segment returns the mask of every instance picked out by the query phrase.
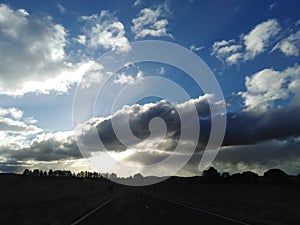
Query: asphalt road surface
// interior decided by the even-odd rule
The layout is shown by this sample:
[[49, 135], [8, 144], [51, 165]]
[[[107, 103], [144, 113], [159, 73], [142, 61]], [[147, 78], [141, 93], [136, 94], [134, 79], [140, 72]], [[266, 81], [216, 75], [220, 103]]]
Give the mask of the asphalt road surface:
[[92, 225], [94, 224], [109, 225], [178, 225], [200, 224], [207, 225], [230, 225], [247, 224], [240, 221], [207, 212], [204, 210], [189, 206], [181, 203], [145, 193], [138, 192], [133, 190], [127, 190], [119, 193], [104, 203], [100, 203], [98, 207], [84, 215], [79, 215], [76, 221], [74, 221], [73, 225]]

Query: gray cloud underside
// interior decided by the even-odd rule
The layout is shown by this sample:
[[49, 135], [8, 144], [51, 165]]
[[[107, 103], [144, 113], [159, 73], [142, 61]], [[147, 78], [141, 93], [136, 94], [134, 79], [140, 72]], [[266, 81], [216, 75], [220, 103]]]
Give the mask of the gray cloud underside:
[[[265, 141], [275, 139], [282, 139], [300, 136], [300, 108], [296, 106], [290, 106], [292, 107], [270, 109], [267, 113], [244, 112], [227, 114], [227, 128], [223, 143], [223, 146], [238, 145], [245, 145], [254, 144]], [[178, 141], [181, 125], [178, 113], [174, 113], [174, 108], [171, 104], [161, 101], [146, 110], [145, 107], [134, 105], [136, 113], [130, 115], [130, 126], [134, 135], [142, 139], [146, 139], [150, 136], [150, 131], [148, 127], [150, 120], [155, 117], [161, 117], [166, 122], [168, 130], [166, 138]], [[97, 123], [96, 127], [99, 135], [106, 148], [110, 150], [121, 151], [128, 149], [118, 139], [116, 136], [112, 126], [112, 117]], [[210, 110], [206, 100], [195, 102], [199, 117], [200, 125], [199, 148], [205, 147], [210, 133], [211, 123]], [[87, 133], [82, 138], [91, 142]], [[120, 120], [126, 118], [119, 115], [113, 115]], [[164, 146], [167, 150], [171, 146]]]
[[41, 161], [51, 161], [69, 159], [76, 159], [82, 157], [79, 150], [73, 137], [69, 137], [69, 141], [61, 141], [53, 139], [50, 139], [38, 142], [34, 142], [28, 147], [21, 148], [17, 150], [6, 147], [1, 147], [0, 152], [1, 152], [1, 156], [11, 160], [19, 161], [26, 161], [30, 160]]

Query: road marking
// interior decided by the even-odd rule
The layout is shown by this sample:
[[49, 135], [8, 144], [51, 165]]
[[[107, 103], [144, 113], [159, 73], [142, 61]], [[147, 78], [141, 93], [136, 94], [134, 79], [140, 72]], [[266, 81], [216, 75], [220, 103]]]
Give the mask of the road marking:
[[203, 213], [211, 215], [224, 219], [235, 222], [241, 224], [246, 225], [250, 225], [250, 224], [240, 221], [239, 220], [224, 216], [220, 215], [217, 214], [203, 209], [183, 203], [179, 202], [173, 200], [165, 199], [166, 200], [173, 203], [174, 204], [175, 204], [185, 207], [198, 211], [202, 212]]
[[244, 225], [250, 225], [250, 224], [243, 222], [239, 220], [224, 216], [217, 214], [207, 210], [201, 209], [197, 207], [187, 204], [177, 201], [168, 199], [163, 197], [161, 197], [155, 194], [153, 194], [142, 192], [147, 195], [151, 195], [159, 199], [171, 202], [171, 203], [179, 205], [183, 207], [186, 207], [200, 212], [211, 215], [227, 220], [238, 223]]
[[151, 210], [150, 205], [149, 207], [146, 203], [145, 206], [148, 210]]
[[117, 197], [122, 193], [119, 193], [117, 194], [105, 202], [101, 204], [82, 217], [71, 224], [72, 225], [76, 225], [85, 219], [89, 216], [91, 215], [98, 210], [103, 207]]

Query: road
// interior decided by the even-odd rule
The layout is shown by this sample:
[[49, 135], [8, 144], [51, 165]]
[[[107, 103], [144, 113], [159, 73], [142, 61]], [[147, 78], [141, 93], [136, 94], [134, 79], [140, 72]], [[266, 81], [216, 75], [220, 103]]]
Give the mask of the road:
[[216, 214], [208, 213], [200, 209], [173, 201], [166, 200], [166, 199], [132, 190], [126, 190], [116, 195], [106, 202], [99, 204], [99, 206], [92, 211], [80, 216], [74, 221], [73, 225], [91, 225], [95, 224], [112, 225], [170, 225], [202, 224], [207, 225], [230, 225], [247, 224], [233, 219], [220, 216]]

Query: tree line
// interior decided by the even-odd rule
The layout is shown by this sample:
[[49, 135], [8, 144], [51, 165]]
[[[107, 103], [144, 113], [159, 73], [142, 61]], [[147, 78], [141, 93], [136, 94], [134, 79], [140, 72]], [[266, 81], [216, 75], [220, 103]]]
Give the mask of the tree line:
[[54, 170], [50, 169], [49, 171], [45, 171], [37, 169], [32, 170], [26, 169], [25, 169], [22, 174], [24, 176], [43, 177], [61, 177], [66, 178], [70, 177], [77, 178], [111, 178], [109, 179], [117, 178], [117, 174], [113, 173], [101, 173], [86, 171], [82, 171], [77, 173], [73, 172], [73, 173], [69, 170]]
[[291, 176], [282, 170], [277, 168], [273, 168], [268, 170], [264, 172], [262, 176], [260, 176], [256, 173], [252, 171], [246, 171], [241, 173], [237, 173], [231, 174], [228, 172], [219, 173], [214, 167], [210, 167], [209, 169], [203, 171], [201, 176], [207, 180], [215, 181], [219, 180], [220, 181], [224, 181], [249, 182], [254, 182], [259, 180], [262, 181], [275, 181], [281, 183], [289, 182], [290, 180], [294, 178], [296, 180], [300, 181], [300, 173], [296, 176]]
[[[261, 177], [256, 173], [252, 171], [246, 171], [241, 173], [237, 173], [231, 174], [228, 172], [219, 172], [215, 167], [211, 167], [202, 172], [201, 176], [196, 176], [196, 177], [206, 181], [213, 181], [211, 182], [222, 181], [253, 182], [257, 181], [259, 179], [264, 179], [281, 182], [285, 182], [289, 181], [293, 177], [300, 181], [300, 173], [296, 176], [290, 176], [282, 170], [276, 168], [267, 170]], [[118, 178], [117, 174], [113, 173], [102, 173], [86, 171], [82, 171], [77, 173], [73, 173], [69, 170], [54, 170], [50, 169], [49, 171], [45, 171], [37, 169], [31, 170], [25, 169], [22, 174], [23, 176], [44, 177], [62, 177], [66, 178], [70, 177], [77, 178], [87, 178], [92, 179], [103, 178], [116, 179]], [[135, 179], [143, 179], [143, 176], [139, 173], [129, 177]]]

